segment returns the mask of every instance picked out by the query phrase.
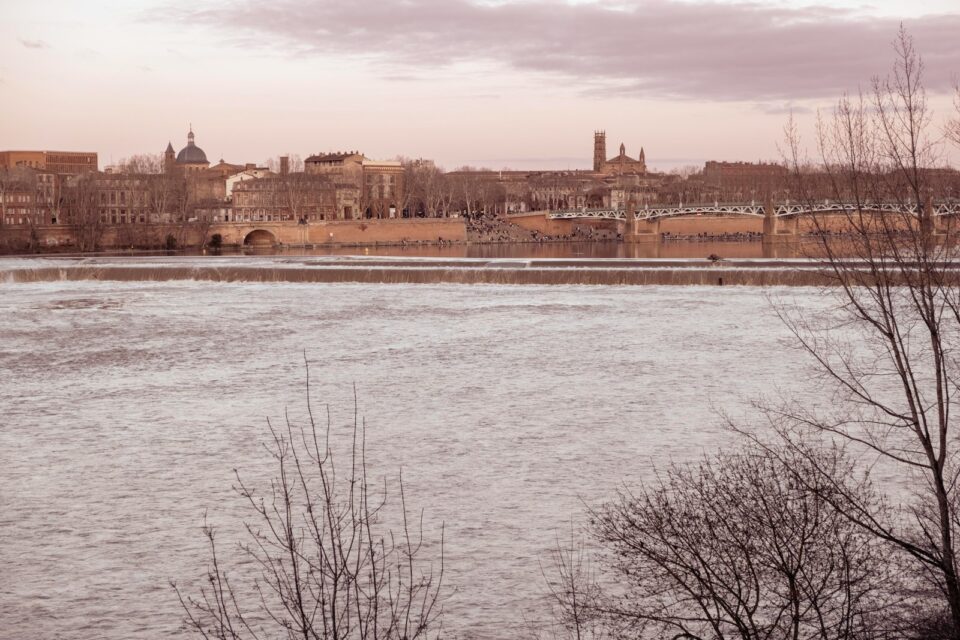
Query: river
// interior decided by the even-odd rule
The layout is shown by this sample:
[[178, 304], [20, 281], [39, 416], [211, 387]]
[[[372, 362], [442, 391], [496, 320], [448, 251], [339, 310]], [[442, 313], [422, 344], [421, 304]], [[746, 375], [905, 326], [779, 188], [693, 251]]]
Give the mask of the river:
[[[712, 255], [727, 259], [786, 259], [822, 256], [818, 242], [811, 240], [798, 244], [763, 244], [758, 237], [744, 240], [708, 238], [671, 238], [658, 242], [629, 244], [617, 241], [518, 243], [429, 244], [379, 245], [362, 247], [316, 245], [309, 247], [225, 247], [215, 250], [209, 248], [180, 251], [112, 251], [82, 256], [207, 255], [230, 256], [247, 255], [295, 257], [304, 256], [357, 256], [423, 258], [525, 259], [615, 258], [638, 259], [702, 259]], [[52, 253], [52, 256], [81, 255]]]
[[743, 408], [743, 401], [779, 387], [802, 390], [803, 360], [770, 308], [766, 295], [794, 297], [813, 311], [826, 305], [816, 290], [803, 288], [551, 286], [58, 281], [0, 285], [0, 416], [0, 567], [0, 637], [101, 639], [178, 637], [181, 615], [170, 580], [189, 586], [202, 576], [207, 560], [199, 528], [205, 511], [227, 536], [238, 528], [244, 505], [231, 491], [233, 468], [257, 485], [270, 470], [261, 446], [268, 436], [265, 418], [304, 415], [304, 352], [311, 363], [313, 402], [331, 404], [335, 430], [343, 434], [351, 418], [354, 382], [367, 423], [371, 473], [393, 477], [402, 468], [409, 503], [423, 508], [429, 531], [445, 522], [447, 585], [445, 628], [454, 638], [520, 638], [519, 625], [544, 617], [543, 586], [538, 563], [560, 534], [583, 525], [585, 505], [597, 505], [622, 486], [650, 476], [655, 464], [686, 460], [731, 442], [714, 411]]

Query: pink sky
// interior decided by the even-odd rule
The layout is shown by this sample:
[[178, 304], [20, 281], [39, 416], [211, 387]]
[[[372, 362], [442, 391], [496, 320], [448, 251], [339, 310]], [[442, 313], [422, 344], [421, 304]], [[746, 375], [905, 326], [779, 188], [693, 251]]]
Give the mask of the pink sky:
[[504, 168], [587, 168], [591, 161], [593, 129], [606, 129], [611, 156], [623, 140], [632, 156], [644, 145], [649, 165], [663, 169], [715, 159], [776, 159], [787, 113], [793, 110], [808, 133], [817, 108], [827, 108], [841, 92], [867, 85], [872, 74], [885, 74], [892, 61], [891, 42], [901, 21], [912, 32], [925, 59], [931, 103], [941, 118], [949, 113], [952, 75], [960, 72], [960, 4], [955, 0], [828, 1], [708, 2], [697, 0], [388, 0], [341, 2], [291, 0], [175, 1], [0, 0], [0, 147], [97, 150], [103, 166], [134, 153], [162, 151], [169, 139], [180, 149], [190, 121], [210, 161], [258, 162], [283, 153], [305, 155], [334, 149], [358, 149], [373, 157], [411, 156], [433, 158], [447, 169], [466, 164]]

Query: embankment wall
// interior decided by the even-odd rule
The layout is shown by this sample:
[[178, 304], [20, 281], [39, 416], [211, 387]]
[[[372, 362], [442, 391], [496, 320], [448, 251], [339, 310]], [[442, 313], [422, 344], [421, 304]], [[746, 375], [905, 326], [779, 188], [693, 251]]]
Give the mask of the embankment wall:
[[[462, 219], [439, 219], [331, 221], [303, 225], [291, 222], [235, 223], [217, 223], [210, 225], [107, 225], [101, 231], [99, 246], [105, 249], [118, 249], [162, 246], [167, 236], [172, 235], [180, 246], [198, 246], [207, 242], [213, 234], [219, 233], [226, 245], [240, 245], [256, 231], [255, 239], [266, 244], [304, 245], [308, 244], [359, 245], [452, 242], [466, 242], [466, 225]], [[0, 250], [21, 251], [36, 245], [43, 248], [73, 247], [77, 245], [74, 229], [66, 225], [33, 226], [9, 226], [0, 228]]]
[[[738, 233], [763, 233], [763, 218], [736, 216], [723, 217], [715, 216], [692, 216], [694, 217], [668, 218], [660, 220], [660, 233], [669, 233], [675, 235], [732, 235]], [[582, 228], [590, 227], [614, 230], [622, 232], [623, 223], [614, 220], [594, 219], [548, 219], [544, 212], [532, 212], [521, 214], [512, 214], [507, 217], [509, 221], [526, 229], [552, 236], [569, 236], [577, 227]]]

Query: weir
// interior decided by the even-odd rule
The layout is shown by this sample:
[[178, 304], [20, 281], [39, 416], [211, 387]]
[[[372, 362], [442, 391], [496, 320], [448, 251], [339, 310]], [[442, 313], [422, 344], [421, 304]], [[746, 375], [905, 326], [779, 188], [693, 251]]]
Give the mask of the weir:
[[259, 260], [251, 258], [221, 262], [213, 258], [169, 260], [152, 263], [148, 260], [87, 260], [80, 262], [51, 260], [26, 261], [0, 266], [0, 283], [90, 280], [115, 281], [152, 281], [185, 280], [228, 282], [358, 283], [410, 284], [599, 285], [687, 285], [810, 286], [832, 284], [834, 280], [825, 264], [816, 260], [735, 260], [716, 263], [706, 260], [572, 259], [545, 260], [425, 259], [411, 260], [354, 258], [335, 260], [302, 259], [298, 261]]

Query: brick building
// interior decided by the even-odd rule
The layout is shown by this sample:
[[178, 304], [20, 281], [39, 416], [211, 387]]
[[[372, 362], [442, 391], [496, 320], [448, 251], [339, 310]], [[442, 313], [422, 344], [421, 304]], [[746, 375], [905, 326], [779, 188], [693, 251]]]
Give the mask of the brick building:
[[366, 217], [377, 218], [386, 218], [401, 217], [405, 204], [405, 173], [402, 164], [398, 161], [377, 161], [365, 159], [362, 163], [363, 191], [361, 206]]
[[785, 166], [774, 163], [730, 162], [706, 161], [703, 172], [703, 181], [707, 185], [721, 188], [732, 196], [745, 197], [752, 190], [757, 191], [780, 187], [787, 179], [789, 172]]
[[29, 225], [56, 224], [60, 216], [61, 194], [61, 176], [51, 171], [33, 168], [28, 166], [20, 166], [13, 169], [0, 169], [0, 225]]
[[304, 162], [305, 172], [311, 175], [328, 176], [337, 184], [354, 186], [361, 191], [360, 203], [354, 215], [359, 216], [361, 212], [365, 217], [376, 218], [401, 217], [406, 201], [406, 183], [404, 166], [398, 161], [379, 161], [366, 158], [362, 153], [354, 151], [315, 155], [308, 157]]
[[605, 175], [642, 175], [647, 173], [645, 152], [642, 146], [638, 158], [634, 159], [627, 155], [625, 145], [621, 143], [618, 155], [612, 158], [606, 158], [606, 131], [596, 131], [594, 135], [594, 146], [593, 171]]
[[188, 219], [192, 214], [189, 207], [191, 201], [187, 192], [186, 182], [180, 177], [163, 174], [113, 174], [101, 173], [92, 178], [100, 221], [105, 224], [163, 223]]
[[45, 151], [0, 151], [0, 169], [11, 169], [19, 167], [24, 167], [48, 171], [61, 175], [78, 175], [98, 171], [98, 165], [97, 152]]
[[332, 176], [291, 173], [241, 181], [233, 185], [231, 221], [298, 221], [304, 223], [323, 220], [350, 219], [358, 217], [360, 198], [359, 188], [355, 184], [335, 182]]

